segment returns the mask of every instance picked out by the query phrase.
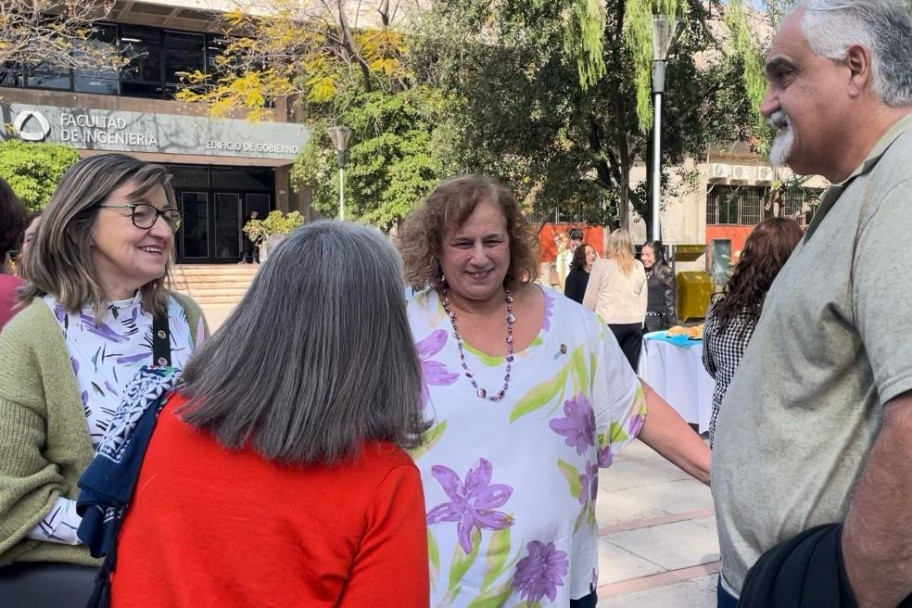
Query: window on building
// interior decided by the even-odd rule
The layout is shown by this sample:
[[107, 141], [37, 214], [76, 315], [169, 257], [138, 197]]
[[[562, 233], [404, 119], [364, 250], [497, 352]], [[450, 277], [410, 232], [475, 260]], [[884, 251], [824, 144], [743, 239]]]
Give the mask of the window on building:
[[707, 225], [753, 225], [760, 222], [763, 216], [764, 206], [764, 199], [768, 191], [768, 188], [747, 186], [739, 187], [720, 186], [716, 185], [707, 193]]
[[179, 87], [183, 80], [181, 74], [197, 71], [204, 71], [206, 67], [205, 55], [206, 43], [206, 36], [202, 34], [197, 34], [178, 32], [165, 32], [164, 42], [165, 54], [164, 60], [165, 64], [165, 73], [166, 85]]
[[[110, 95], [117, 95], [120, 91], [118, 71], [113, 67], [100, 66], [96, 69], [78, 69], [73, 71], [73, 90], [77, 92], [92, 93]], [[94, 51], [113, 51], [117, 43], [117, 30], [115, 26], [102, 24], [95, 27], [84, 55], [89, 59]]]
[[[120, 70], [100, 66], [96, 69], [71, 70], [43, 64], [26, 66], [11, 61], [0, 67], [0, 87], [33, 88], [62, 90], [86, 93], [154, 98], [172, 98], [178, 89], [184, 85], [181, 75], [199, 70], [213, 75], [219, 71], [216, 59], [224, 50], [224, 37], [195, 32], [173, 31], [150, 27], [111, 23], [95, 25], [84, 51], [87, 56], [95, 50], [117, 46], [131, 52], [133, 59]], [[267, 105], [273, 107], [271, 100]]]
[[714, 285], [724, 285], [728, 279], [732, 261], [731, 240], [723, 239], [712, 239], [710, 252], [711, 258], [711, 266], [710, 273], [712, 281]]
[[26, 87], [30, 88], [60, 90], [70, 90], [72, 86], [71, 75], [70, 70], [57, 67], [42, 63], [40, 63], [27, 69], [26, 82]]
[[783, 206], [782, 215], [792, 217], [797, 217], [806, 221], [810, 222], [812, 218], [815, 205], [822, 194], [823, 190], [816, 188], [800, 188], [786, 191], [783, 197]]
[[18, 62], [7, 62], [0, 67], [0, 87], [16, 87], [16, 88], [24, 86], [22, 65]]
[[119, 29], [119, 42], [122, 48], [127, 49], [134, 57], [121, 71], [121, 89], [124, 94], [129, 95], [147, 97], [163, 97], [165, 92], [164, 83], [164, 66], [162, 54], [162, 31], [152, 28], [121, 25]]

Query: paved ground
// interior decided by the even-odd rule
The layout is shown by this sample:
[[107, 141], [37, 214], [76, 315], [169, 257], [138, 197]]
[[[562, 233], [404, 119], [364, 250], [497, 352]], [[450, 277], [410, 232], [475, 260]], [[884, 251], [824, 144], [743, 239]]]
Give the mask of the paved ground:
[[206, 319], [211, 331], [215, 331], [220, 326], [235, 307], [235, 305], [211, 304], [202, 304], [201, 307], [203, 309]]
[[[711, 494], [709, 489], [667, 462], [642, 443], [635, 441], [618, 458], [611, 467], [600, 474], [597, 514], [600, 527], [600, 580], [598, 608], [714, 608], [715, 590], [719, 561], [719, 552]], [[217, 329], [232, 310], [233, 306], [203, 305], [211, 330]]]
[[711, 608], [715, 606], [715, 591], [719, 561], [719, 551], [711, 493], [709, 489], [664, 460], [644, 444], [636, 441], [623, 452], [611, 467], [600, 474], [597, 515], [600, 527], [600, 567], [599, 608]]

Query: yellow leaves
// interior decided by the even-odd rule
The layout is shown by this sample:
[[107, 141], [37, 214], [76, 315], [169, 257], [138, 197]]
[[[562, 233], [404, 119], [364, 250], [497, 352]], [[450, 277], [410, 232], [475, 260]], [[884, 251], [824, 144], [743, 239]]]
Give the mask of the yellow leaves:
[[235, 28], [245, 25], [249, 20], [247, 16], [240, 7], [234, 9], [223, 14], [223, 16], [229, 26]]
[[335, 97], [337, 90], [335, 79], [331, 76], [325, 75], [309, 78], [306, 82], [308, 90], [307, 99], [317, 103], [330, 101]]
[[267, 107], [270, 97], [291, 94], [295, 89], [289, 79], [269, 70], [251, 71], [238, 75], [230, 75], [222, 78], [214, 85], [207, 85], [210, 77], [200, 71], [182, 74], [188, 87], [177, 92], [175, 97], [180, 101], [191, 103], [203, 103], [209, 105], [209, 114], [214, 117], [224, 117], [230, 114], [241, 112], [245, 113], [247, 119], [256, 122], [271, 117], [272, 111]]
[[407, 50], [405, 39], [401, 33], [388, 29], [379, 30], [365, 30], [355, 34], [355, 40], [359, 51], [365, 62], [373, 72], [392, 78], [401, 77], [407, 73], [401, 58]]

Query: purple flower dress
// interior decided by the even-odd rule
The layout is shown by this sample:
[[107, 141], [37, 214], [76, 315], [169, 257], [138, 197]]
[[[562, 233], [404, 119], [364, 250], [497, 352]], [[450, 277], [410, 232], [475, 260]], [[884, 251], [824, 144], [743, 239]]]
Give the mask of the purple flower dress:
[[[546, 315], [538, 336], [528, 348], [516, 354], [506, 399], [494, 403], [479, 398], [462, 371], [452, 327], [435, 291], [420, 292], [409, 301], [409, 317], [426, 380], [426, 414], [433, 422], [426, 444], [412, 453], [422, 473], [425, 492], [432, 591], [431, 606], [565, 606], [592, 591], [597, 583], [598, 553], [595, 503], [599, 466], [609, 466], [615, 454], [640, 431], [645, 413], [645, 402], [639, 382], [607, 328], [592, 313], [555, 292], [545, 289]], [[504, 357], [490, 357], [465, 345], [466, 361], [481, 387], [497, 387], [503, 383]]]
[[[137, 291], [136, 297], [125, 300], [109, 302], [103, 319], [97, 320], [91, 306], [73, 314], [67, 313], [51, 294], [44, 297], [44, 301], [54, 314], [61, 329], [80, 392], [89, 434], [93, 447], [97, 448], [121, 402], [121, 393], [142, 365], [152, 365], [152, 315], [144, 310]], [[64, 544], [80, 544], [75, 532], [82, 518], [77, 514], [75, 500], [58, 497], [47, 516], [26, 534], [29, 538]], [[186, 314], [178, 302], [170, 297], [168, 307], [172, 362], [173, 367], [182, 368], [193, 351], [194, 345]], [[196, 337], [196, 344], [202, 344], [203, 328], [201, 318]]]

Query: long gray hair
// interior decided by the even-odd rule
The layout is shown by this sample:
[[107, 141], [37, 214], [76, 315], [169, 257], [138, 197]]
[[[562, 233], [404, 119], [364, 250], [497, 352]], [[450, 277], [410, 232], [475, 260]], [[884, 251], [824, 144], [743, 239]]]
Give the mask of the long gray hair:
[[836, 60], [844, 59], [848, 48], [854, 44], [859, 44], [869, 49], [872, 59], [872, 85], [874, 93], [887, 105], [893, 107], [912, 106], [912, 44], [912, 11], [908, 0], [805, 0], [795, 10], [806, 9], [801, 21], [801, 29], [811, 49], [818, 55]]
[[426, 426], [423, 420], [421, 401], [422, 375], [407, 317], [401, 265], [394, 249], [378, 230], [346, 223], [323, 221], [303, 226], [283, 241], [259, 270], [246, 295], [218, 332], [194, 354], [184, 371], [183, 393], [190, 399], [180, 413], [187, 423], [213, 433], [221, 444], [232, 450], [249, 445], [268, 460], [301, 463], [333, 463], [354, 456], [363, 441], [388, 441], [405, 448], [416, 447]]

